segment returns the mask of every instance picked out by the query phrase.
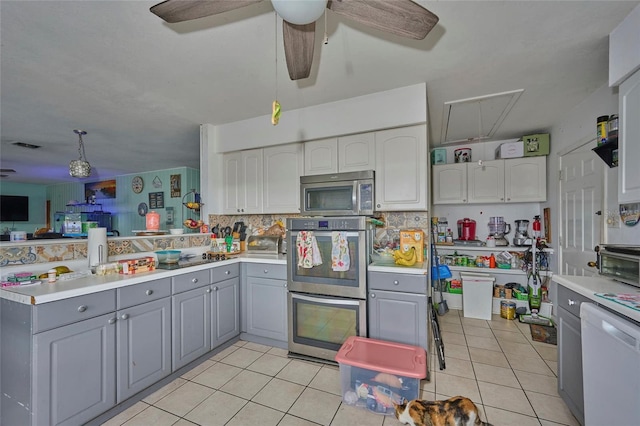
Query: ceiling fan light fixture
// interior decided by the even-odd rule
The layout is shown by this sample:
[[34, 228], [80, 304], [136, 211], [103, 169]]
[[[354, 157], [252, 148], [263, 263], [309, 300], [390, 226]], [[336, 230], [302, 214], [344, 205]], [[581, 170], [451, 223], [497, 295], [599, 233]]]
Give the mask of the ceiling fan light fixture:
[[91, 167], [90, 163], [86, 159], [86, 158], [82, 136], [87, 134], [87, 132], [82, 130], [75, 129], [74, 132], [78, 135], [79, 141], [79, 145], [78, 149], [79, 159], [77, 160], [72, 160], [69, 164], [69, 173], [72, 177], [81, 178], [89, 177], [91, 174]]
[[314, 22], [322, 16], [326, 8], [327, 0], [271, 0], [273, 6], [279, 16], [284, 20], [290, 23], [298, 25], [305, 25]]

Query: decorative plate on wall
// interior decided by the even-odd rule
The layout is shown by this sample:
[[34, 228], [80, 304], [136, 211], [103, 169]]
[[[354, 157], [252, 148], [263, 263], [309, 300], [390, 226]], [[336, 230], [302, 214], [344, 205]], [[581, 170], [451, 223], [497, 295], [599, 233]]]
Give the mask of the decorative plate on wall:
[[146, 203], [143, 202], [138, 205], [138, 214], [141, 216], [146, 216], [146, 215], [148, 212], [148, 207]]

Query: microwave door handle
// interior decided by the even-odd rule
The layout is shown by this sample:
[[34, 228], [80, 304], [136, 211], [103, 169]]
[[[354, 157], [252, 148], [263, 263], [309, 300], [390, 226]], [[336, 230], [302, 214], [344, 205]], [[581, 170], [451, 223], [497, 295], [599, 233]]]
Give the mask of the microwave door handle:
[[359, 207], [358, 202], [361, 198], [360, 190], [360, 186], [358, 181], [353, 181], [352, 199], [353, 212], [358, 214], [359, 210]]

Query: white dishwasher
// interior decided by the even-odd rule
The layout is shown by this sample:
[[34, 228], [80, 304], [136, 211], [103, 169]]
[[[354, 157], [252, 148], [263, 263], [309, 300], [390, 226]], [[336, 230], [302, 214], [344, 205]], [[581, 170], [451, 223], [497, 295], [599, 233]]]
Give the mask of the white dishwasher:
[[580, 308], [582, 343], [584, 403], [585, 426], [637, 426], [640, 422], [640, 326], [591, 303], [582, 303]]

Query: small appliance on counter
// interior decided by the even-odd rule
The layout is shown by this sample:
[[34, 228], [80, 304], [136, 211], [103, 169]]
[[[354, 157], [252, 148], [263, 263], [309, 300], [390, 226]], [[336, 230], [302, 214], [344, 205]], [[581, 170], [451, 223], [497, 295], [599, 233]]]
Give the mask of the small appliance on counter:
[[607, 244], [596, 247], [596, 252], [598, 256], [598, 260], [596, 264], [599, 270], [600, 275], [611, 278], [636, 287], [640, 287], [640, 246]]
[[515, 234], [513, 240], [513, 244], [516, 246], [528, 246], [532, 245], [533, 241], [531, 237], [528, 234], [529, 220], [515, 220]]
[[458, 235], [458, 239], [467, 241], [476, 239], [476, 221], [468, 218], [465, 218], [457, 221]]
[[246, 251], [247, 255], [257, 254], [262, 255], [277, 255], [283, 252], [282, 244], [283, 242], [281, 237], [275, 236], [264, 236], [252, 235], [247, 238]]
[[489, 237], [493, 237], [495, 241], [495, 246], [508, 246], [509, 244], [508, 240], [504, 237], [509, 233], [511, 229], [510, 225], [505, 222], [503, 217], [490, 217], [490, 220], [488, 224], [489, 232]]

